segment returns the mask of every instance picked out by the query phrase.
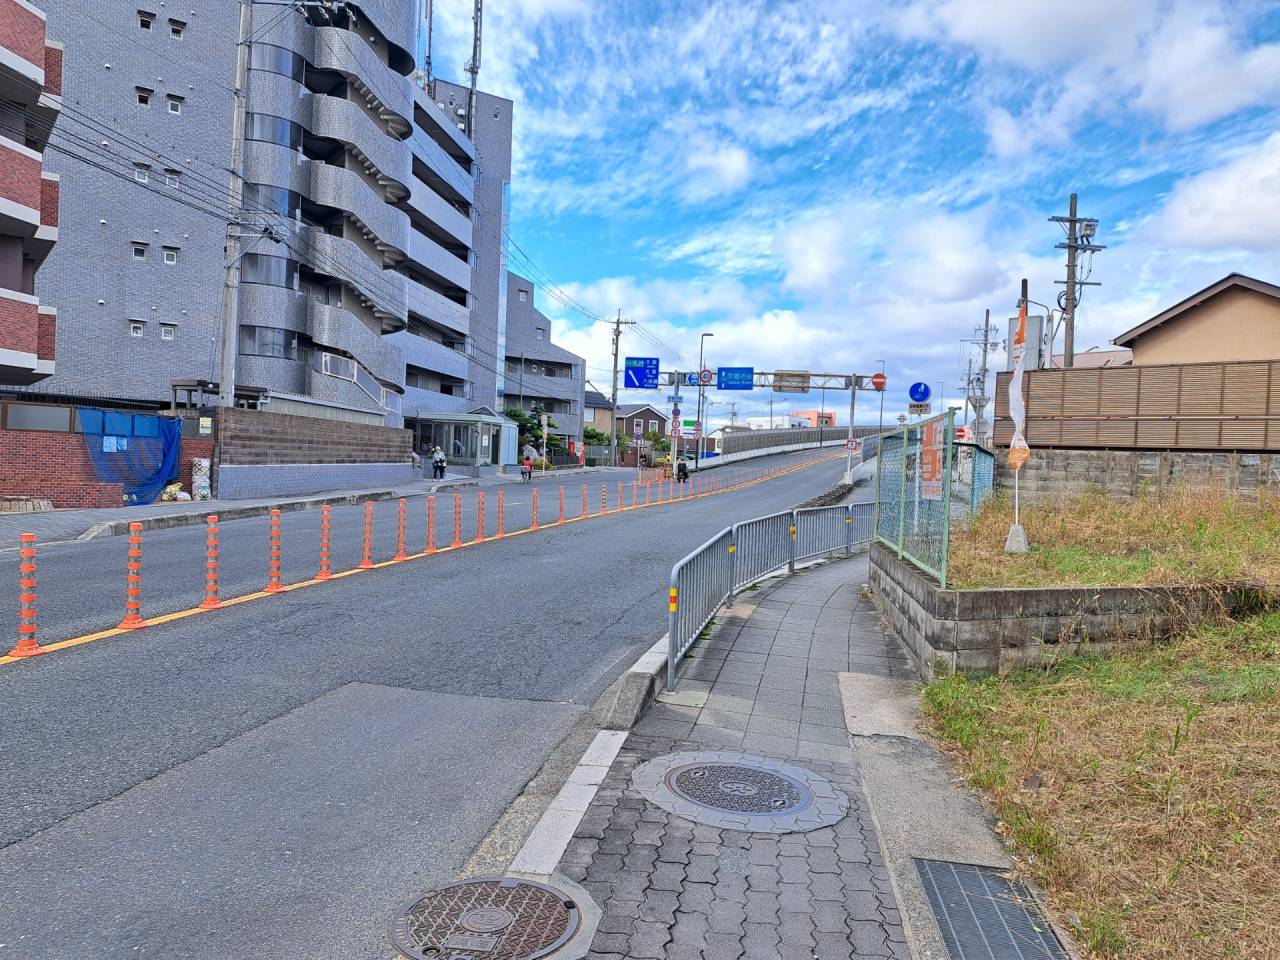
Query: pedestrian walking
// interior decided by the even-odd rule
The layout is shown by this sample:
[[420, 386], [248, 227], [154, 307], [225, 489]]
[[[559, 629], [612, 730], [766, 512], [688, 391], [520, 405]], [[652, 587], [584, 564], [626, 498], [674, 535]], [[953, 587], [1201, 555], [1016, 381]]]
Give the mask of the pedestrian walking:
[[679, 483], [686, 483], [689, 478], [687, 463], [683, 458], [677, 463], [676, 474], [676, 478]]
[[434, 451], [432, 459], [434, 479], [444, 479], [447, 465], [447, 459], [442, 449], [437, 446]]
[[521, 473], [522, 481], [527, 483], [531, 481], [533, 469], [533, 462], [531, 457], [526, 455], [521, 464]]

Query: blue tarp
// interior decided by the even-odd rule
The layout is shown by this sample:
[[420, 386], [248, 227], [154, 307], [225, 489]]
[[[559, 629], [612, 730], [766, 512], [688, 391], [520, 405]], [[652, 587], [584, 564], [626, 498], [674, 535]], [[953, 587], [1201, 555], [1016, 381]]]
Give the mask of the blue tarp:
[[87, 450], [99, 482], [122, 484], [126, 502], [130, 504], [149, 504], [158, 497], [166, 485], [176, 479], [181, 440], [181, 421], [176, 418], [108, 411], [92, 408], [77, 408], [77, 426], [84, 435]]

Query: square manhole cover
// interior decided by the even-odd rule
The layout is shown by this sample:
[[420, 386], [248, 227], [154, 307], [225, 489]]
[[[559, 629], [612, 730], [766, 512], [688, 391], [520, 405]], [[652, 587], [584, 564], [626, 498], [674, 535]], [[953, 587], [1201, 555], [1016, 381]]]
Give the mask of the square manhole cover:
[[976, 865], [919, 859], [915, 864], [943, 940], [952, 960], [1069, 960], [1035, 900], [1023, 884], [1010, 881], [1001, 870]]

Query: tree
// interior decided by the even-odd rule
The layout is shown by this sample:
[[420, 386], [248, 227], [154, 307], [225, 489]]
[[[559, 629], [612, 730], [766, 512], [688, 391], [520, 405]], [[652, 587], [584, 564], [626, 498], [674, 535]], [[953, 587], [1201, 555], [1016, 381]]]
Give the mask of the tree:
[[609, 442], [608, 435], [592, 426], [584, 426], [583, 433], [584, 444], [598, 446], [608, 446]]
[[[542, 450], [543, 435], [540, 418], [544, 411], [540, 405], [535, 404], [531, 410], [527, 412], [519, 408], [513, 407], [506, 408], [505, 415], [519, 426], [519, 443], [522, 448], [528, 444], [538, 450]], [[563, 442], [559, 436], [552, 434], [547, 438], [546, 446], [549, 451], [563, 449]], [[556, 428], [557, 424], [548, 417], [548, 429]]]

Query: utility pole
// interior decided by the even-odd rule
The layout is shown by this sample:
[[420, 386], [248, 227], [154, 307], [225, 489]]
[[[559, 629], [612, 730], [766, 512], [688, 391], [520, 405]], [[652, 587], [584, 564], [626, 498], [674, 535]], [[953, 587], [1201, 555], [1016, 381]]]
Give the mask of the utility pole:
[[472, 56], [465, 66], [465, 72], [469, 74], [469, 95], [466, 122], [466, 131], [467, 137], [474, 140], [477, 93], [477, 80], [481, 62], [482, 17], [483, 13], [483, 0], [475, 0], [473, 14], [473, 47]]
[[1097, 245], [1090, 242], [1096, 233], [1097, 219], [1077, 217], [1077, 194], [1071, 193], [1069, 200], [1069, 213], [1067, 217], [1055, 216], [1048, 220], [1065, 225], [1068, 239], [1064, 242], [1056, 244], [1056, 249], [1065, 249], [1067, 253], [1065, 291], [1059, 296], [1059, 305], [1063, 311], [1064, 329], [1064, 368], [1074, 367], [1074, 348], [1075, 316], [1082, 286], [1100, 284], [1077, 280], [1078, 264], [1078, 253], [1083, 252], [1091, 253], [1105, 249], [1103, 245]]
[[[610, 422], [611, 426], [610, 435], [611, 465], [615, 467], [619, 466], [617, 426], [618, 383], [619, 344], [622, 326], [632, 324], [636, 321], [624, 321], [621, 317], [620, 308], [614, 326], [612, 337], [612, 381]], [[639, 456], [637, 451], [637, 464]]]
[[423, 69], [423, 87], [433, 99], [434, 97], [432, 78], [433, 13], [433, 0], [424, 0], [425, 40]]
[[224, 285], [221, 325], [222, 340], [220, 361], [218, 406], [230, 408], [235, 406], [236, 363], [238, 352], [238, 303], [241, 269], [240, 232], [243, 188], [242, 161], [245, 121], [251, 13], [251, 0], [240, 0], [240, 10], [235, 82], [228, 199], [229, 213], [225, 248]]
[[850, 374], [850, 383], [849, 427], [847, 449], [847, 465], [845, 483], [853, 484], [854, 459], [853, 442], [855, 438], [854, 431], [856, 404], [856, 395], [863, 378], [856, 374]]
[[968, 402], [973, 411], [974, 432], [980, 443], [986, 432], [984, 411], [989, 401], [986, 392], [990, 353], [999, 346], [993, 340], [990, 313], [988, 308], [981, 326], [976, 331], [979, 337], [965, 342], [976, 344], [981, 348], [977, 374], [966, 378], [966, 393]]

